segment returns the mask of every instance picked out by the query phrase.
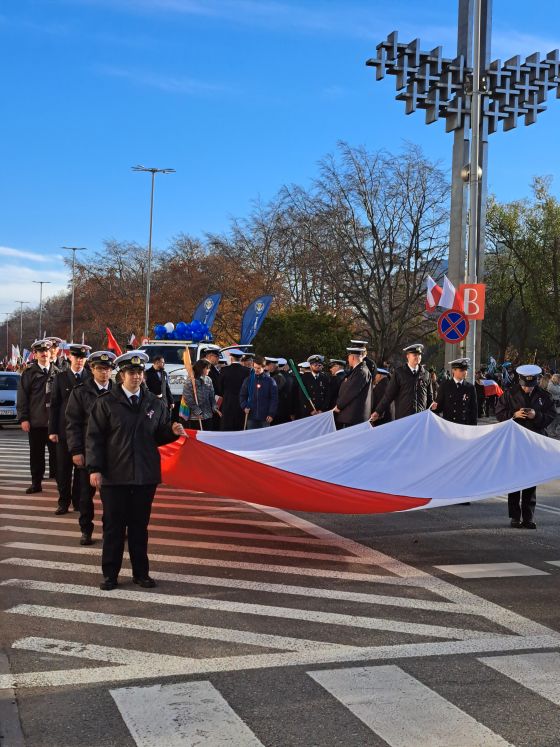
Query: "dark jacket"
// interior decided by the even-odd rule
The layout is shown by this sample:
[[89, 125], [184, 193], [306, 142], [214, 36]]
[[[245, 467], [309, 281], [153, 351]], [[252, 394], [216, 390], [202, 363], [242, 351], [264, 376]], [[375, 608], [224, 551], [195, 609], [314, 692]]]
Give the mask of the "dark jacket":
[[394, 402], [396, 420], [425, 410], [432, 404], [432, 391], [429, 372], [423, 366], [419, 366], [417, 373], [413, 373], [407, 364], [396, 369], [387, 387], [384, 397], [375, 409], [379, 415], [383, 414], [392, 402]]
[[446, 379], [440, 383], [435, 401], [437, 404], [436, 413], [442, 413], [443, 419], [456, 423], [470, 425], [477, 425], [477, 420], [478, 412], [476, 391], [474, 385], [467, 381], [457, 384], [454, 379]]
[[[94, 404], [102, 393], [91, 376], [81, 384], [73, 388], [69, 396], [65, 414], [67, 447], [72, 456], [81, 454], [85, 455], [87, 422]], [[114, 383], [109, 379], [108, 386], [110, 391]]]
[[212, 381], [214, 392], [216, 396], [221, 396], [221, 377], [220, 370], [215, 366], [211, 364], [208, 375]]
[[554, 419], [556, 415], [552, 399], [549, 394], [539, 387], [534, 387], [528, 395], [522, 390], [519, 384], [513, 384], [497, 401], [495, 410], [497, 421], [503, 421], [513, 418], [513, 413], [523, 408], [533, 408], [536, 414], [534, 419], [514, 419], [516, 423], [534, 432], [545, 435], [545, 430]]
[[[54, 378], [52, 386], [49, 416], [48, 431], [49, 435], [56, 434], [62, 441], [66, 440], [66, 429], [65, 410], [72, 390], [79, 385], [74, 372], [68, 368], [63, 371], [58, 373]], [[91, 378], [91, 374], [84, 369], [81, 373], [81, 381], [86, 381]]]
[[[278, 387], [275, 380], [267, 372], [257, 375], [248, 377], [243, 381], [239, 397], [241, 409], [250, 408], [250, 412], [248, 416], [249, 420], [263, 421], [268, 417], [274, 418], [276, 414], [278, 405]], [[253, 378], [251, 397], [249, 397], [249, 386]]]
[[150, 392], [161, 398], [165, 405], [169, 407], [173, 405], [173, 397], [169, 385], [169, 378], [167, 372], [163, 369], [159, 371], [152, 367], [145, 372], [145, 383]]
[[283, 382], [281, 386], [279, 378], [275, 375], [273, 378], [277, 385], [278, 391], [278, 407], [276, 415], [272, 425], [285, 423], [291, 421], [291, 417], [294, 413], [294, 405], [293, 407], [295, 392], [294, 388], [298, 388], [296, 380], [291, 372], [278, 372], [281, 377]]
[[130, 405], [121, 385], [117, 385], [109, 392], [97, 398], [93, 406], [88, 422], [86, 438], [86, 465], [90, 473], [101, 472], [105, 485], [153, 485], [161, 482], [160, 454], [157, 447], [174, 441], [178, 438], [173, 433], [168, 410], [160, 399], [143, 386], [140, 404], [135, 408]]
[[[383, 399], [390, 381], [389, 376], [384, 376], [372, 389], [372, 412], [376, 410]], [[389, 405], [379, 419], [373, 423], [374, 426], [378, 426], [384, 424], [393, 420], [393, 415], [391, 406]]]
[[[303, 374], [301, 378], [317, 411], [324, 412], [330, 409], [330, 377], [321, 371], [316, 378], [312, 373], [308, 371]], [[299, 416], [304, 417], [310, 415], [313, 409], [311, 405], [300, 389], [299, 392]]]
[[222, 412], [221, 429], [225, 431], [242, 430], [244, 423], [244, 414], [239, 402], [239, 395], [243, 381], [250, 375], [250, 370], [239, 363], [232, 363], [221, 370], [220, 375], [220, 380], [221, 396], [223, 397]]
[[372, 376], [366, 361], [362, 362], [352, 369], [340, 385], [336, 405], [340, 412], [335, 414], [336, 424], [351, 426], [369, 420], [371, 413]]
[[335, 375], [331, 375], [329, 380], [330, 388], [330, 405], [332, 409], [335, 406], [338, 398], [338, 395], [341, 384], [347, 376], [347, 372], [344, 370], [338, 371]]
[[32, 428], [47, 428], [49, 419], [48, 412], [50, 405], [50, 399], [53, 382], [58, 370], [53, 364], [49, 364], [48, 373], [44, 373], [35, 361], [22, 372], [18, 385], [17, 406], [17, 413], [20, 422], [29, 421]]

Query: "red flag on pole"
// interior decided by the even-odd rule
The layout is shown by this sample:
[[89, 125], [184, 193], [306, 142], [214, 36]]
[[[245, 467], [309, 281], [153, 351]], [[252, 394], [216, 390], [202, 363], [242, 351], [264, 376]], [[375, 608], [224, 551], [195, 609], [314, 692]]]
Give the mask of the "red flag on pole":
[[108, 327], [107, 326], [106, 330], [108, 342], [107, 346], [108, 350], [112, 350], [115, 354], [115, 355], [120, 356], [122, 353], [122, 351], [116, 340]]

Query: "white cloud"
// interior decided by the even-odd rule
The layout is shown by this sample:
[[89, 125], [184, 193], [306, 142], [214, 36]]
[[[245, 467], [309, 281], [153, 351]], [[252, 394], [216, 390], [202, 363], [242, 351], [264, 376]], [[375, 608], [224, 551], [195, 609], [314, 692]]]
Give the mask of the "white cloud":
[[204, 94], [223, 93], [232, 89], [227, 89], [223, 86], [209, 83], [199, 80], [186, 77], [179, 77], [117, 67], [100, 65], [95, 68], [100, 73], [107, 76], [124, 79], [138, 85], [152, 87], [167, 93], [191, 95]]
[[49, 261], [49, 257], [32, 251], [13, 248], [12, 247], [0, 246], [0, 257], [11, 257], [41, 262]]
[[[7, 312], [15, 312], [20, 309], [16, 301], [30, 301], [24, 308], [39, 307], [39, 287], [34, 281], [49, 281], [43, 287], [43, 300], [61, 292], [67, 290], [69, 275], [67, 269], [60, 269], [60, 262], [53, 262], [47, 267], [41, 266], [39, 273], [36, 268], [14, 263], [0, 261], [0, 313]], [[45, 257], [46, 262], [51, 258]]]

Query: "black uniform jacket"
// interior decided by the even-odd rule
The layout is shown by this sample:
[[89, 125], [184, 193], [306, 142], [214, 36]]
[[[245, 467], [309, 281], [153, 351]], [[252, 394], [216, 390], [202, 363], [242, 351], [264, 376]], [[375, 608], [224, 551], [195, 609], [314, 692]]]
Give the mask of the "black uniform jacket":
[[343, 370], [342, 371], [338, 371], [335, 375], [331, 375], [329, 382], [330, 386], [330, 402], [331, 408], [335, 406], [338, 398], [338, 394], [341, 384], [347, 376], [347, 372]]
[[220, 370], [215, 366], [211, 364], [208, 374], [212, 382], [214, 388], [214, 392], [216, 396], [221, 396], [221, 377]]
[[173, 397], [169, 386], [167, 373], [164, 369], [157, 371], [152, 367], [145, 372], [145, 383], [150, 392], [161, 398], [168, 407], [173, 404]]
[[372, 376], [367, 362], [363, 361], [354, 368], [341, 383], [336, 404], [341, 412], [334, 414], [337, 424], [352, 425], [368, 421], [371, 413]]
[[[301, 377], [304, 384], [314, 405], [316, 410], [323, 412], [331, 409], [330, 388], [330, 377], [321, 371], [316, 378], [311, 372], [307, 371]], [[300, 388], [299, 393], [299, 416], [304, 417], [310, 415], [313, 409], [311, 405], [303, 393]]]
[[[372, 388], [372, 412], [377, 410], [378, 406], [383, 399], [390, 381], [389, 376], [385, 376]], [[375, 426], [381, 425], [393, 420], [393, 416], [391, 406], [388, 406], [379, 419], [372, 424]]]
[[[66, 439], [69, 452], [72, 456], [80, 454], [85, 455], [86, 432], [88, 419], [95, 402], [102, 393], [93, 378], [88, 378], [85, 382], [77, 386], [71, 391], [66, 408]], [[110, 379], [107, 388], [111, 390], [113, 383]]]
[[[69, 367], [55, 376], [52, 385], [51, 398], [49, 412], [48, 434], [57, 434], [60, 440], [66, 440], [66, 429], [65, 412], [69, 397], [73, 389], [79, 386], [74, 373]], [[81, 381], [86, 381], [92, 378], [92, 374], [84, 369], [81, 373]]]
[[104, 485], [153, 485], [161, 482], [161, 472], [160, 455], [157, 447], [172, 442], [178, 438], [173, 433], [168, 409], [160, 399], [143, 386], [140, 403], [135, 409], [129, 402], [120, 385], [115, 385], [111, 391], [98, 397], [93, 406], [88, 422], [86, 437], [86, 465], [90, 473], [101, 472]]
[[32, 428], [48, 428], [48, 412], [50, 404], [50, 396], [54, 379], [59, 370], [53, 364], [49, 365], [48, 371], [46, 375], [35, 361], [28, 368], [23, 371], [18, 385], [17, 410], [19, 421], [29, 421]]
[[549, 394], [537, 386], [527, 395], [518, 384], [513, 384], [497, 401], [495, 409], [496, 417], [501, 422], [512, 418], [514, 413], [520, 409], [525, 408], [534, 409], [536, 414], [534, 419], [514, 419], [516, 423], [534, 432], [545, 435], [545, 429], [554, 419], [556, 415], [552, 399]]
[[384, 397], [378, 405], [375, 410], [380, 416], [384, 413], [392, 402], [394, 402], [396, 420], [406, 416], [421, 412], [427, 409], [432, 402], [432, 391], [429, 372], [421, 365], [415, 375], [406, 364], [396, 369], [387, 387]]
[[456, 423], [470, 425], [476, 425], [478, 412], [476, 391], [474, 385], [466, 381], [457, 384], [454, 379], [444, 379], [439, 386], [437, 396], [435, 400], [437, 404], [436, 413], [442, 413], [443, 419]]
[[243, 429], [245, 415], [239, 403], [239, 396], [242, 384], [245, 378], [250, 375], [250, 369], [238, 363], [232, 363], [221, 370], [220, 375], [220, 380], [221, 396], [223, 397], [222, 412], [221, 429], [226, 431], [239, 430]]

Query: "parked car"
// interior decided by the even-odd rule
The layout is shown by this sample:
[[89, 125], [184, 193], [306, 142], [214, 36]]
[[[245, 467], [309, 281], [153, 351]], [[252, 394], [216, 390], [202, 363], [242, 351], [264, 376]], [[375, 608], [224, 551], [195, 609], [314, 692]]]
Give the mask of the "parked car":
[[20, 376], [19, 372], [0, 371], [0, 426], [8, 424], [17, 424], [18, 420], [16, 407], [17, 401], [17, 392]]

